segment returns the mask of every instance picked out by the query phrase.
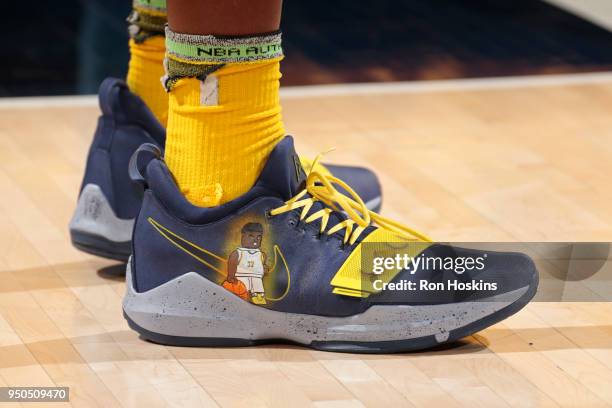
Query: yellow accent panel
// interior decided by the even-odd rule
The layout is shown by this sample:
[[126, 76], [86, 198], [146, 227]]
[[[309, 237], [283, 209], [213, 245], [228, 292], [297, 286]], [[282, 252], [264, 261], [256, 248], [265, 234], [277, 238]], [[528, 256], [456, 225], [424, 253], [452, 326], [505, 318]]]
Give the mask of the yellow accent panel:
[[278, 60], [229, 64], [211, 74], [217, 78], [218, 102], [217, 106], [201, 105], [202, 82], [195, 78], [184, 78], [177, 81], [170, 92], [169, 111], [165, 160], [183, 193], [192, 204], [205, 207], [217, 206], [238, 197], [250, 189], [255, 182], [272, 150], [285, 134], [281, 116], [279, 93], [279, 81], [281, 76]]
[[[362, 271], [362, 260], [364, 265], [372, 265], [372, 257], [393, 257], [397, 254], [403, 255], [405, 254], [413, 258], [429, 247], [432, 243], [415, 240], [409, 240], [393, 232], [379, 228], [374, 231], [365, 238], [349, 256], [329, 283], [334, 287], [333, 293], [353, 297], [368, 297], [370, 294], [380, 292], [373, 287], [373, 282], [378, 279], [388, 284], [400, 271], [399, 269], [389, 270], [380, 275], [376, 275], [368, 271]], [[362, 257], [364, 243], [367, 247], [366, 259]]]
[[165, 54], [165, 42], [163, 36], [154, 36], [141, 43], [137, 43], [132, 39], [129, 40], [130, 58], [127, 79], [127, 83], [131, 91], [141, 97], [149, 108], [164, 127], [166, 126], [168, 113], [168, 96], [161, 83], [161, 78], [164, 74], [163, 62]]
[[357, 290], [348, 289], [344, 288], [334, 288], [332, 292], [332, 293], [347, 296], [363, 298], [367, 298], [369, 295], [369, 293]]

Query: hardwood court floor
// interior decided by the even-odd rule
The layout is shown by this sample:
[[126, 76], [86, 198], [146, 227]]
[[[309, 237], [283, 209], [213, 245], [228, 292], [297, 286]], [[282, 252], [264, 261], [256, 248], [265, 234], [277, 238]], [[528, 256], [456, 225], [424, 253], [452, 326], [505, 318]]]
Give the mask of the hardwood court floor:
[[[0, 386], [70, 386], [73, 406], [240, 406], [251, 407], [444, 406], [612, 406], [612, 303], [534, 303], [515, 316], [453, 346], [437, 350], [403, 355], [373, 356], [327, 353], [284, 345], [233, 349], [199, 349], [164, 347], [141, 341], [127, 326], [121, 314], [121, 300], [124, 289], [123, 266], [82, 254], [70, 247], [67, 230], [97, 112], [95, 107], [1, 108], [0, 115]], [[612, 241], [612, 81], [599, 84], [502, 89], [289, 98], [284, 103], [287, 124], [303, 153], [311, 155], [335, 145], [339, 149], [326, 159], [376, 168], [384, 187], [384, 214], [401, 219], [441, 240]]]

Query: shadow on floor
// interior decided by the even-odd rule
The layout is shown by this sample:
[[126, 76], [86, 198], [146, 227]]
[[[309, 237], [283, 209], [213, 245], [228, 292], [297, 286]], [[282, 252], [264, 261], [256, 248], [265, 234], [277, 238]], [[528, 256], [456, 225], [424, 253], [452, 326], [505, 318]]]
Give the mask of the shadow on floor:
[[98, 270], [97, 273], [98, 276], [104, 279], [115, 281], [125, 281], [126, 264], [121, 263], [119, 264], [109, 265]]
[[[124, 330], [92, 335], [0, 346], [0, 367], [4, 368], [29, 366], [39, 364], [54, 364], [77, 363], [98, 363], [122, 361], [148, 361], [161, 358], [173, 358], [181, 360], [209, 360], [230, 359], [236, 361], [257, 360], [261, 361], [294, 362], [320, 360], [355, 359], [362, 360], [386, 358], [418, 359], [424, 357], [469, 355], [474, 353], [489, 352], [488, 343], [496, 347], [494, 354], [500, 354], [522, 352], [542, 352], [556, 350], [574, 350], [584, 348], [606, 350], [612, 350], [612, 325], [592, 326], [519, 329], [512, 330], [494, 327], [487, 330], [487, 337], [480, 334], [450, 344], [419, 352], [388, 355], [351, 354], [315, 351], [296, 345], [281, 343], [242, 348], [192, 348], [163, 346], [141, 340], [135, 332]], [[537, 340], [560, 336], [560, 333], [566, 334], [557, 342], [546, 341], [541, 343]], [[570, 339], [588, 339], [588, 345], [581, 341], [578, 345]]]

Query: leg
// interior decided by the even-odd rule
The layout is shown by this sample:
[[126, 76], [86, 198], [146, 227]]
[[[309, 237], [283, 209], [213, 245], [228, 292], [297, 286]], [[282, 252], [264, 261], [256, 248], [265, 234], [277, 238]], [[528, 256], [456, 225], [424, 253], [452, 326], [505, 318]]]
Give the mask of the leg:
[[282, 0], [240, 0], [236, 1], [204, 0], [187, 0], [175, 1], [171, 0], [168, 5], [169, 26], [174, 31], [183, 33], [222, 36], [240, 36], [277, 31], [280, 25]]
[[[167, 20], [166, 13], [166, 0], [134, 0], [132, 13], [128, 19], [130, 23], [130, 59], [127, 80], [130, 90], [140, 96], [165, 128], [167, 123], [168, 97], [160, 82], [160, 78], [164, 75], [163, 62], [165, 51], [164, 26]], [[281, 1], [273, 1], [261, 0], [236, 2], [185, 0], [179, 6], [175, 5], [179, 10], [173, 13], [173, 24], [179, 32], [198, 34], [203, 27], [210, 27], [209, 33], [219, 35], [239, 35], [277, 30], [280, 23]]]
[[[183, 60], [176, 49], [168, 55], [169, 75], [165, 81], [173, 100], [166, 159], [184, 193], [193, 204], [212, 207], [245, 193], [258, 176], [269, 153], [284, 134], [278, 98], [280, 49], [278, 30], [281, 11], [281, 0], [178, 0], [170, 3], [170, 31], [175, 37], [198, 39], [208, 32], [199, 55]], [[99, 97], [103, 113], [89, 152], [79, 203], [70, 228], [74, 245], [87, 252], [115, 259], [126, 260], [131, 250], [131, 226], [142, 205], [142, 196], [126, 176], [126, 164], [139, 145], [150, 142], [162, 149], [166, 143], [169, 96], [160, 81], [164, 75], [166, 8], [166, 0], [133, 0], [133, 13], [129, 16], [130, 50], [131, 55], [127, 79], [129, 89], [120, 81], [109, 79], [102, 84]], [[336, 166], [325, 167], [317, 163], [316, 170], [327, 175], [336, 174], [355, 188], [373, 210], [380, 208], [380, 186], [374, 174], [363, 168]], [[91, 219], [91, 214], [83, 213], [88, 208], [92, 188], [101, 190], [94, 193], [108, 208], [109, 217]], [[227, 52], [231, 58], [203, 58], [212, 52]], [[311, 170], [312, 162], [301, 158], [306, 174]], [[172, 46], [181, 46], [181, 42], [172, 41]], [[241, 51], [248, 55], [236, 58]]]
[[267, 303], [265, 297], [265, 292], [262, 278], [252, 277], [252, 284], [251, 299], [254, 304], [263, 305]]
[[141, 97], [163, 126], [167, 125], [168, 97], [159, 80], [164, 75], [163, 62], [165, 54], [164, 26], [166, 22], [166, 0], [134, 0], [132, 14], [128, 17], [130, 38], [129, 46], [130, 50], [130, 59], [127, 78], [129, 89]]
[[285, 134], [281, 116], [279, 96], [280, 62], [282, 58], [279, 28], [281, 0], [238, 0], [234, 1], [210, 0], [170, 0], [168, 6], [169, 27], [166, 34], [168, 76], [165, 81], [170, 97], [165, 159], [183, 193], [192, 204], [207, 207], [215, 206], [230, 201], [248, 191], [258, 177], [269, 154]]

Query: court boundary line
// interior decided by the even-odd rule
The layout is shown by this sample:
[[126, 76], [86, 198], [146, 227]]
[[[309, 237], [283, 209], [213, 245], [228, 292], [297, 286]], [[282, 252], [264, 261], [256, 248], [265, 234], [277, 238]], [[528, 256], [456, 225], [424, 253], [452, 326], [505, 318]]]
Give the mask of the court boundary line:
[[[290, 86], [281, 88], [281, 98], [287, 100], [307, 98], [364, 95], [374, 95], [400, 94], [500, 90], [509, 89], [566, 86], [579, 86], [583, 85], [612, 83], [612, 72], [601, 72], [597, 73], [585, 73], [554, 75], [513, 76], [505, 77], [455, 79], [445, 80], [409, 81], [374, 83], [361, 83], [318, 85]], [[92, 107], [98, 105], [97, 97], [93, 95], [80, 95], [76, 96], [1, 97], [0, 99], [0, 109], [78, 107]]]

